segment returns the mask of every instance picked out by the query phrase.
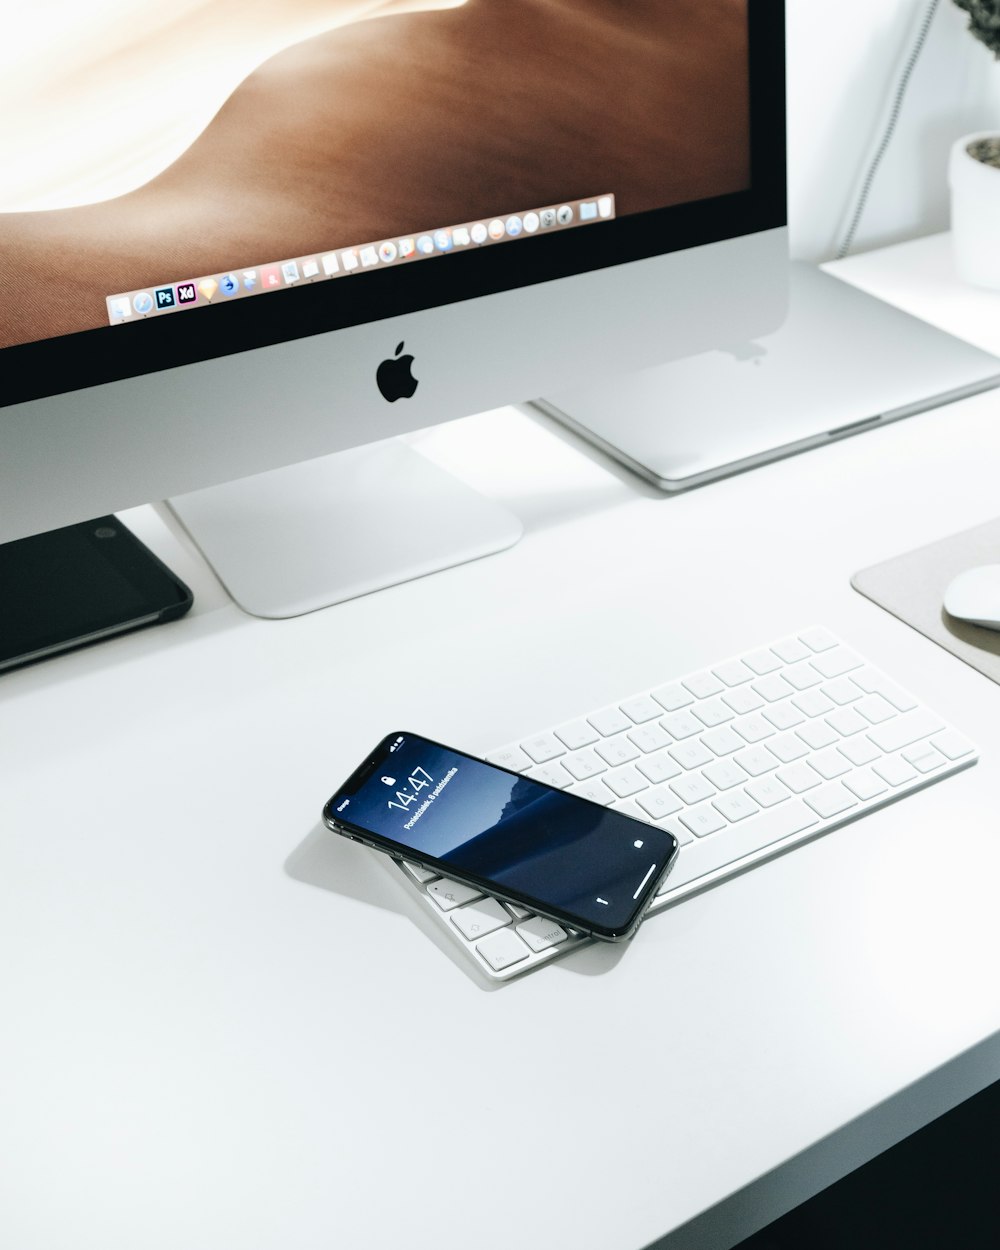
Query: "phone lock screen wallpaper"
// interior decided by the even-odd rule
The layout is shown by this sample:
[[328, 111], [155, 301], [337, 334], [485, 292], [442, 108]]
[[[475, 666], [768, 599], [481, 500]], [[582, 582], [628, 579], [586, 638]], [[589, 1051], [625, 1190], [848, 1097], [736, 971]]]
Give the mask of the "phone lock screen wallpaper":
[[443, 861], [457, 872], [492, 882], [497, 890], [536, 900], [542, 908], [561, 910], [612, 932], [627, 927], [645, 887], [659, 876], [673, 848], [673, 840], [666, 832], [415, 736], [402, 734], [388, 738], [375, 754], [375, 766], [353, 791], [346, 787], [329, 802], [330, 817], [411, 849], [415, 856]]

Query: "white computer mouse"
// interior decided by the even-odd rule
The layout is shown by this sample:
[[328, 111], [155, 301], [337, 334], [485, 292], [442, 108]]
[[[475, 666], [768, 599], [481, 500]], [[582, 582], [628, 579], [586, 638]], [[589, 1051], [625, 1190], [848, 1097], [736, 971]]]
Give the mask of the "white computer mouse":
[[954, 578], [946, 589], [943, 601], [945, 609], [950, 615], [959, 619], [988, 629], [1000, 631], [1000, 564], [990, 564], [967, 569]]

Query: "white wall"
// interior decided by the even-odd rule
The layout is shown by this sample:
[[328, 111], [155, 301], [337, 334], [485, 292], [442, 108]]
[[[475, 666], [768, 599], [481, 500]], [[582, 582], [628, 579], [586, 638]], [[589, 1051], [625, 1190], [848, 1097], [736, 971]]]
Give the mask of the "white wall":
[[[832, 6], [813, 0], [787, 0], [789, 207], [791, 254], [798, 259], [823, 260], [832, 258], [844, 234], [864, 172], [882, 134], [896, 86], [927, 8], [927, 0], [839, 0]], [[948, 228], [947, 155], [952, 140], [967, 132], [1000, 126], [1000, 63], [966, 30], [966, 15], [950, 0], [940, 0], [928, 37], [910, 81], [894, 138], [882, 162], [852, 249], [858, 251]]]

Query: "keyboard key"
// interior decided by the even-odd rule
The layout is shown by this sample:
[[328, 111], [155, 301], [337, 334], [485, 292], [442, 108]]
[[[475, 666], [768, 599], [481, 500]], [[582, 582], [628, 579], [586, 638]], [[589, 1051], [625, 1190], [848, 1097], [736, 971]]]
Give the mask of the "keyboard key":
[[774, 776], [764, 776], [749, 783], [746, 787], [746, 791], [761, 807], [769, 808], [790, 798], [790, 791]]
[[696, 717], [708, 728], [713, 728], [733, 719], [734, 712], [720, 699], [714, 698], [705, 700], [694, 705], [691, 710]]
[[801, 726], [794, 731], [807, 745], [815, 750], [824, 748], [838, 741], [839, 734], [824, 721], [811, 721]]
[[894, 787], [898, 786], [914, 779], [917, 775], [914, 769], [905, 761], [898, 757], [889, 757], [873, 765], [873, 770], [890, 785]]
[[838, 782], [805, 795], [805, 802], [823, 818], [830, 818], [843, 812], [856, 805], [858, 801], [856, 796], [849, 791], [842, 783]]
[[767, 721], [762, 715], [752, 714], [741, 718], [733, 723], [733, 729], [748, 743], [753, 744], [775, 735], [774, 726]]
[[551, 764], [539, 765], [529, 769], [525, 775], [544, 784], [563, 789], [572, 784], [573, 778], [559, 761]]
[[569, 750], [575, 751], [592, 744], [598, 740], [598, 735], [587, 721], [581, 719], [559, 727], [553, 731], [556, 735]]
[[636, 801], [641, 808], [654, 820], [658, 820], [681, 810], [685, 804], [665, 786], [659, 786], [654, 789], [646, 791], [639, 795]]
[[798, 695], [791, 700], [792, 704], [807, 717], [814, 718], [819, 715], [823, 715], [833, 710], [835, 706], [820, 690], [812, 689]]
[[643, 776], [632, 766], [626, 766], [602, 777], [604, 782], [620, 798], [626, 798], [648, 787], [648, 780]]
[[[644, 810], [638, 806], [635, 798], [629, 798], [622, 800], [617, 800], [614, 805], [614, 810], [622, 814], [647, 824], [651, 824], [655, 823], [654, 819]], [[644, 791], [641, 793], [648, 793], [648, 791]]]
[[720, 693], [724, 690], [723, 683], [710, 672], [706, 671], [682, 679], [681, 684], [697, 699], [704, 699]]
[[788, 730], [804, 722], [806, 716], [790, 701], [773, 705], [765, 708], [762, 714], [777, 730]]
[[728, 687], [735, 687], [753, 679], [755, 672], [740, 660], [734, 660], [718, 666], [711, 670], [714, 676]]
[[[680, 823], [676, 816], [671, 816], [657, 823], [664, 829], [669, 832], [677, 839], [680, 846], [692, 845], [695, 840], [690, 830]], [[668, 888], [664, 883], [657, 890], [658, 895]]]
[[715, 756], [700, 742], [696, 740], [689, 740], [675, 745], [668, 749], [669, 755], [684, 769], [698, 768], [710, 762]]
[[654, 785], [680, 775], [682, 768], [666, 751], [662, 751], [638, 761], [636, 766], [648, 779]]
[[850, 771], [851, 765], [837, 749], [827, 749], [810, 757], [810, 765], [827, 781], [841, 776]]
[[480, 955], [495, 972], [499, 972], [528, 958], [531, 952], [525, 943], [510, 929], [502, 929], [479, 942], [475, 948]]
[[799, 635], [800, 640], [806, 644], [814, 653], [828, 650], [838, 645], [836, 637], [828, 630], [822, 627], [812, 627]]
[[632, 723], [617, 707], [610, 707], [590, 714], [586, 719], [590, 724], [601, 736], [605, 737], [620, 733], [631, 727]]
[[752, 746], [738, 753], [732, 758], [751, 775], [755, 777], [777, 768], [781, 761], [764, 746]]
[[870, 769], [866, 768], [856, 771], [844, 780], [843, 784], [862, 801], [867, 801], [887, 791], [887, 784]]
[[700, 740], [703, 745], [708, 747], [716, 756], [723, 756], [729, 754], [745, 745], [743, 740], [727, 725], [709, 731], [703, 734]]
[[456, 907], [461, 906], [481, 896], [481, 892], [473, 887], [444, 878], [427, 885], [427, 891], [442, 911], [449, 911]]
[[902, 714], [894, 720], [870, 729], [867, 735], [870, 740], [883, 751], [889, 752], [899, 750], [945, 728], [937, 717], [926, 709], [919, 709]]
[[768, 702], [776, 702], [795, 693], [794, 687], [785, 681], [781, 674], [773, 673], [756, 681], [752, 685], [752, 689]]
[[436, 871], [418, 865], [406, 860], [402, 860], [401, 862], [404, 869], [411, 878], [416, 882], [422, 884], [433, 879], [439, 875]]
[[821, 686], [821, 692], [839, 706], [844, 706], [861, 698], [863, 693], [860, 688], [848, 677], [840, 677]]
[[659, 687], [651, 692], [653, 698], [668, 712], [675, 711], [692, 703], [693, 697], [680, 683], [674, 682]]
[[[726, 827], [728, 821], [708, 803], [699, 807], [691, 808], [681, 814], [679, 818], [682, 824], [698, 837], [704, 837]], [[683, 864], [683, 852], [680, 860]]]
[[853, 674], [853, 679], [860, 688], [868, 693], [876, 693], [881, 695], [899, 711], [903, 712], [911, 710], [918, 706], [916, 700], [898, 686], [871, 668], [864, 668]]
[[594, 802], [604, 806], [613, 803], [615, 796], [601, 780], [592, 780], [570, 786], [568, 792], [587, 801]]
[[813, 657], [811, 662], [818, 671], [826, 678], [832, 678], [840, 676], [862, 666], [863, 662], [859, 656], [848, 648], [843, 646], [837, 646]]
[[536, 764], [543, 764], [565, 753], [566, 747], [552, 733], [545, 733], [521, 742], [522, 747]]
[[848, 737], [869, 727], [869, 723], [851, 707], [845, 707], [837, 710], [826, 717], [827, 724], [844, 737]]
[[749, 780], [749, 775], [741, 768], [731, 760], [721, 759], [704, 768], [703, 775], [717, 790], [724, 791]]
[[698, 773], [694, 773], [675, 779], [669, 783], [670, 788], [685, 804], [692, 805], [700, 802], [715, 794], [715, 789], [705, 778]]
[[657, 750], [667, 745], [670, 741], [669, 735], [657, 724], [646, 724], [629, 731], [627, 737], [644, 753], [649, 753]]
[[598, 755], [605, 760], [608, 765], [615, 766], [631, 762], [639, 757], [640, 752], [636, 746], [625, 737], [617, 737], [598, 743], [595, 749]]
[[805, 662], [783, 670], [782, 675], [784, 679], [798, 691], [804, 691], [821, 683], [822, 677], [811, 663]]
[[562, 761], [562, 766], [568, 770], [577, 781], [586, 780], [606, 770], [607, 764], [593, 750], [585, 750], [571, 756]]
[[811, 652], [798, 638], [790, 638], [771, 645], [770, 649], [782, 659], [785, 663], [790, 665], [807, 658]]
[[957, 760], [973, 752], [974, 748], [973, 744], [957, 731], [949, 729], [933, 737], [930, 741], [950, 760]]
[[795, 794], [803, 793], [820, 784], [822, 780], [817, 772], [810, 767], [806, 761], [798, 761], [779, 771], [776, 775], [778, 780]]
[[782, 667], [782, 661], [768, 648], [764, 648], [743, 656], [743, 662], [759, 677], [773, 672]]
[[713, 805], [730, 821], [734, 823], [747, 818], [755, 814], [761, 809], [743, 791], [735, 791], [729, 794], [721, 795], [712, 800]]
[[897, 709], [879, 694], [870, 694], [863, 697], [856, 705], [856, 710], [872, 724], [879, 724], [897, 715]]
[[510, 770], [520, 772], [531, 766], [533, 760], [522, 750], [516, 746], [511, 746], [488, 754], [485, 758], [488, 762]]
[[515, 926], [516, 931], [536, 953], [549, 948], [565, 940], [568, 936], [566, 931], [556, 922], [539, 916], [535, 916]]
[[839, 743], [837, 749], [856, 766], [865, 765], [879, 758], [881, 753], [867, 738], [853, 738], [849, 741]]
[[732, 709], [737, 715], [749, 713], [765, 706], [765, 701], [751, 688], [747, 686], [741, 686], [734, 689], [726, 691], [721, 697], [724, 703]]
[[632, 721], [639, 724], [658, 718], [662, 715], [662, 708], [650, 695], [642, 695], [628, 700], [619, 705], [621, 710]]
[[932, 771], [945, 763], [945, 757], [928, 742], [922, 742], [915, 746], [903, 751], [902, 757], [922, 774]]
[[511, 915], [495, 898], [485, 897], [479, 901], [451, 911], [451, 920], [467, 940], [475, 940], [511, 923]]
[[660, 723], [675, 739], [680, 740], [697, 734], [703, 730], [704, 726], [687, 710], [683, 710], [664, 717]]
[[768, 749], [783, 763], [790, 763], [805, 756], [809, 753], [809, 748], [797, 734], [787, 733], [769, 742]]

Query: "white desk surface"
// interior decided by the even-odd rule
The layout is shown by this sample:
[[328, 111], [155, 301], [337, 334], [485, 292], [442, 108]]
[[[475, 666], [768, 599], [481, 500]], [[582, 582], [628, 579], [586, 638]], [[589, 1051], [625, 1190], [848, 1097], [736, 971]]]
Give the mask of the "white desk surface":
[[[505, 409], [417, 437], [414, 442], [522, 515], [527, 536], [509, 552], [286, 623], [254, 621], [233, 607], [195, 556], [148, 508], [126, 518], [194, 588], [197, 604], [188, 619], [11, 674], [0, 683], [0, 1071], [0, 1244], [15, 1250], [506, 1249], [518, 1239], [546, 1250], [636, 1250], [653, 1242], [721, 1250], [1000, 1074], [1000, 845], [996, 780], [1000, 746], [1000, 689], [851, 590], [852, 571], [991, 517], [1000, 509], [1000, 393], [991, 393], [674, 498], [661, 497], [554, 427]], [[980, 743], [980, 765], [651, 919], [628, 949], [595, 947], [496, 992], [485, 991], [425, 933], [389, 874], [364, 850], [323, 831], [317, 818], [326, 796], [384, 731], [403, 726], [476, 751], [814, 622], [827, 624]], [[838, 272], [912, 307], [947, 282], [947, 240], [936, 238], [842, 263]], [[985, 299], [1000, 352], [1000, 296], [967, 292], [931, 300], [956, 331], [983, 332]]]

